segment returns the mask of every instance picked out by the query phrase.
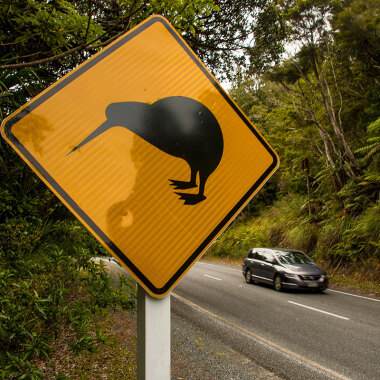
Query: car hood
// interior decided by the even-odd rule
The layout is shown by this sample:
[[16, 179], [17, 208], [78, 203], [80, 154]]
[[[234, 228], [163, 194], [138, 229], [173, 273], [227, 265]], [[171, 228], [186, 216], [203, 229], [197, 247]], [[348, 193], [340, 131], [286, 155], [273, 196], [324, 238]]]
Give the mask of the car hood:
[[308, 264], [301, 264], [297, 265], [283, 264], [283, 267], [292, 272], [299, 274], [319, 275], [325, 274], [325, 272], [320, 268], [316, 265]]

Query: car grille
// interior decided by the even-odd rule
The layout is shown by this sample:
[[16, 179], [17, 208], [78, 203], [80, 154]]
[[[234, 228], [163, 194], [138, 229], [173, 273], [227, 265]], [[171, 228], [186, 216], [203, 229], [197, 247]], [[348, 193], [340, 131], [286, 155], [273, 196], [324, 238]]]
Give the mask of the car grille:
[[301, 279], [309, 281], [315, 281], [319, 280], [321, 276], [319, 275], [300, 275]]

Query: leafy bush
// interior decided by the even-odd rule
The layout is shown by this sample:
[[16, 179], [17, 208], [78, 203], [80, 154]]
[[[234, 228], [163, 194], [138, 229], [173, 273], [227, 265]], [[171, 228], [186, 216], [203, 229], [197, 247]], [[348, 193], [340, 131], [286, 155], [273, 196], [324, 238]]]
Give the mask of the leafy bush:
[[103, 265], [91, 261], [92, 249], [80, 246], [83, 242], [76, 240], [69, 240], [80, 247], [63, 250], [53, 245], [53, 238], [70, 231], [75, 235], [86, 234], [78, 232], [78, 223], [58, 223], [55, 227], [13, 220], [13, 222], [1, 227], [0, 237], [2, 242], [0, 253], [0, 378], [41, 379], [41, 374], [32, 364], [35, 359], [43, 356], [48, 357], [51, 342], [63, 329], [70, 329], [74, 332], [71, 347], [76, 351], [85, 349], [92, 350], [95, 342], [101, 338], [101, 333], [93, 338], [88, 332], [92, 326], [91, 321], [93, 316], [109, 308], [135, 309], [135, 286], [125, 278], [120, 278], [119, 285], [114, 286]]

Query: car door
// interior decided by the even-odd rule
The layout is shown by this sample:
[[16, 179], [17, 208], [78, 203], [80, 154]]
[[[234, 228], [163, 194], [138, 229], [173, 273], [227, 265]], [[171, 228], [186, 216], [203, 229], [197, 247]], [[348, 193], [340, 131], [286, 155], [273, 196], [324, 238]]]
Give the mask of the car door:
[[276, 271], [273, 264], [274, 260], [274, 257], [272, 253], [268, 252], [262, 252], [261, 256], [262, 255], [264, 259], [261, 264], [261, 270], [260, 272], [262, 277], [264, 277], [267, 281], [271, 282], [275, 279], [274, 278]]
[[262, 267], [264, 264], [265, 257], [262, 255], [260, 251], [253, 251], [252, 254], [252, 258], [250, 263], [250, 267], [252, 275], [253, 280], [256, 281], [263, 282], [267, 282], [266, 278], [262, 276]]
[[254, 257], [252, 250], [252, 248], [248, 253], [248, 254], [245, 260], [245, 266], [247, 271], [248, 268], [251, 272], [252, 274], [253, 270], [252, 268], [253, 266], [253, 255]]
[[273, 265], [274, 256], [271, 253], [267, 252], [259, 251], [258, 253], [257, 251], [257, 256], [255, 270], [255, 278], [261, 281], [269, 283], [272, 283], [275, 273], [275, 269]]

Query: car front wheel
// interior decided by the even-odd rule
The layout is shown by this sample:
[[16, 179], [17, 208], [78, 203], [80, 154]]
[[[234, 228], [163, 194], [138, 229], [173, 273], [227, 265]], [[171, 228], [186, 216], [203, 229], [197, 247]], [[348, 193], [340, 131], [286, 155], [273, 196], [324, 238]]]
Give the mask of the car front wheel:
[[276, 275], [274, 279], [274, 289], [277, 291], [282, 291], [283, 287], [282, 288], [281, 277], [278, 275]]
[[252, 283], [252, 277], [250, 269], [247, 269], [245, 273], [245, 279], [248, 284]]

